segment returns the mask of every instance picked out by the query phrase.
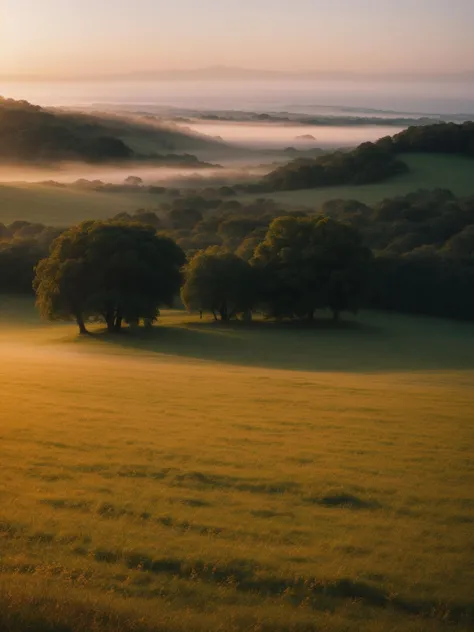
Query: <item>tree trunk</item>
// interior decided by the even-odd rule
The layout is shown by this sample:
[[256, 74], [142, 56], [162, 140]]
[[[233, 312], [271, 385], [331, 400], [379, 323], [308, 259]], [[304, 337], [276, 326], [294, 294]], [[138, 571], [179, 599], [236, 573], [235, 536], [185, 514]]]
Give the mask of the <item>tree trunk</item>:
[[89, 333], [85, 325], [85, 323], [82, 315], [77, 313], [76, 317], [76, 321], [79, 328], [79, 331], [80, 335], [85, 335]]
[[314, 309], [311, 309], [308, 313], [308, 320], [309, 322], [313, 322], [314, 320]]
[[112, 311], [108, 311], [105, 316], [105, 317], [107, 328], [108, 333], [113, 333], [115, 329], [115, 323], [114, 312]]
[[227, 303], [223, 303], [219, 311], [220, 317], [221, 317], [221, 321], [225, 322], [229, 321], [230, 316], [229, 315]]
[[333, 321], [336, 323], [340, 321], [340, 311], [338, 310], [333, 310]]
[[116, 317], [114, 324], [114, 331], [116, 332], [120, 332], [121, 330], [123, 318], [119, 313]]

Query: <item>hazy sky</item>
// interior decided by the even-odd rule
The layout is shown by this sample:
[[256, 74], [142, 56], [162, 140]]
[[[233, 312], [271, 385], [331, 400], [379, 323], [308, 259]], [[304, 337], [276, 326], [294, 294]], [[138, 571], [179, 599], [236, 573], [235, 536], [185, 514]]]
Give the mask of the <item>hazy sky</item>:
[[457, 72], [474, 70], [474, 0], [0, 0], [0, 74], [83, 75], [226, 65], [264, 69], [381, 72]]

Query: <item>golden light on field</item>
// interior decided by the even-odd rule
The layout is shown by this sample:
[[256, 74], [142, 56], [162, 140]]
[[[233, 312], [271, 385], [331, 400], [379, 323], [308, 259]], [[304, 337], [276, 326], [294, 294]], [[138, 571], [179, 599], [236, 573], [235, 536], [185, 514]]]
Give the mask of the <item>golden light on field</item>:
[[[474, 481], [470, 457], [474, 375], [469, 363], [474, 341], [467, 328], [453, 328], [434, 321], [396, 317], [363, 321], [379, 330], [360, 332], [263, 332], [215, 327], [170, 314], [152, 338], [114, 343], [94, 339], [78, 343], [70, 326], [15, 325], [15, 342], [5, 321], [0, 339], [2, 398], [1, 460], [3, 478], [1, 524], [3, 536], [1, 589], [23, 577], [23, 568], [30, 569], [16, 595], [41, 593], [41, 608], [55, 601], [65, 585], [74, 608], [94, 593], [95, 607], [135, 613], [156, 624], [167, 621], [171, 630], [210, 629], [220, 621], [244, 620], [276, 627], [279, 621], [302, 625], [316, 618], [328, 631], [363, 620], [367, 630], [392, 630], [395, 623], [407, 630], [425, 630], [419, 618], [433, 603], [446, 612], [463, 612], [471, 597], [465, 562], [474, 517], [469, 499]], [[442, 630], [436, 618], [429, 618], [429, 630]], [[438, 349], [432, 350], [427, 342], [437, 332]], [[202, 608], [211, 591], [213, 611]], [[387, 610], [376, 607], [380, 600], [393, 602]], [[310, 604], [317, 594], [317, 613]], [[417, 351], [408, 350], [417, 338]], [[308, 581], [321, 589], [307, 589]]]

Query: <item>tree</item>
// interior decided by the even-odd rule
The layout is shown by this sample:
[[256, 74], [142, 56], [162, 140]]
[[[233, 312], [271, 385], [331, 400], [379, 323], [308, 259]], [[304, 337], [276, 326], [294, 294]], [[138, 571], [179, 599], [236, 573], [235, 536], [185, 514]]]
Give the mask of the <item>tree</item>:
[[136, 187], [143, 185], [143, 180], [141, 177], [130, 175], [124, 179], [124, 184], [129, 186]]
[[190, 262], [185, 270], [185, 283], [182, 289], [182, 298], [184, 303], [189, 310], [193, 309], [212, 312], [216, 319], [218, 313], [222, 321], [227, 321], [240, 313], [247, 313], [252, 309], [255, 299], [255, 287], [253, 270], [250, 265], [234, 254], [222, 251], [215, 247], [198, 253]]
[[395, 154], [387, 150], [386, 146], [367, 142], [350, 151], [339, 151], [315, 158], [299, 158], [277, 168], [262, 178], [261, 184], [267, 191], [292, 190], [346, 184], [368, 184], [382, 181], [388, 178], [408, 171], [406, 164], [396, 158]]
[[146, 209], [139, 209], [133, 212], [132, 220], [154, 227], [156, 229], [160, 228], [162, 223], [160, 219], [155, 212], [151, 211], [147, 211]]
[[260, 218], [257, 216], [247, 216], [239, 215], [225, 218], [220, 223], [218, 229], [218, 233], [225, 245], [229, 249], [234, 250], [241, 244], [244, 239], [252, 234], [259, 233], [261, 238], [265, 235], [266, 231], [271, 220], [267, 218]]
[[9, 241], [0, 242], [0, 293], [31, 294], [32, 288], [32, 281], [34, 274], [34, 268], [37, 263], [47, 253], [48, 248], [44, 246], [36, 239], [31, 238], [29, 239], [13, 239]]
[[192, 229], [204, 218], [200, 210], [193, 208], [187, 208], [181, 209], [177, 208], [172, 210], [168, 213], [168, 218], [173, 229]]
[[368, 273], [368, 265], [371, 259], [371, 252], [362, 245], [359, 233], [352, 227], [324, 217], [288, 217], [279, 218], [273, 221], [264, 240], [256, 249], [251, 263], [256, 267], [260, 275], [261, 299], [268, 314], [277, 317], [289, 316], [313, 320], [316, 308], [331, 308], [336, 319], [343, 310], [356, 308]]
[[178, 291], [182, 280], [181, 269], [185, 261], [184, 253], [171, 239], [157, 236], [152, 227], [122, 222], [85, 222], [66, 231], [53, 242], [49, 256], [38, 263], [34, 285], [37, 295], [37, 303], [42, 315], [50, 319], [75, 319], [81, 333], [87, 333], [85, 324], [88, 318], [103, 319], [109, 332], [120, 331], [123, 322], [136, 322], [141, 318], [153, 320], [157, 317], [160, 305], [171, 304]]
[[250, 261], [254, 254], [256, 248], [260, 243], [262, 241], [261, 237], [254, 236], [250, 236], [243, 240], [242, 242], [235, 252], [237, 256], [241, 258], [246, 261]]

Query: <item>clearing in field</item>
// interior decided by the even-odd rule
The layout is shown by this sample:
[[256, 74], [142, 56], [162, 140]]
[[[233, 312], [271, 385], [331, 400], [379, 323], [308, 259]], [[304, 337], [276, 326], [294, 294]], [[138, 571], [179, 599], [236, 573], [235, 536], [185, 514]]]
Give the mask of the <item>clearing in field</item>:
[[40, 630], [194, 630], [417, 631], [468, 630], [473, 620], [473, 484], [474, 336], [471, 325], [419, 318], [369, 314], [335, 329], [323, 325], [308, 330], [259, 324], [224, 326], [194, 319], [180, 312], [166, 313], [155, 331], [113, 338], [98, 336], [79, 341], [70, 325], [39, 325], [27, 304], [14, 301], [0, 312], [1, 458], [0, 507], [0, 628], [19, 630], [28, 622]]

